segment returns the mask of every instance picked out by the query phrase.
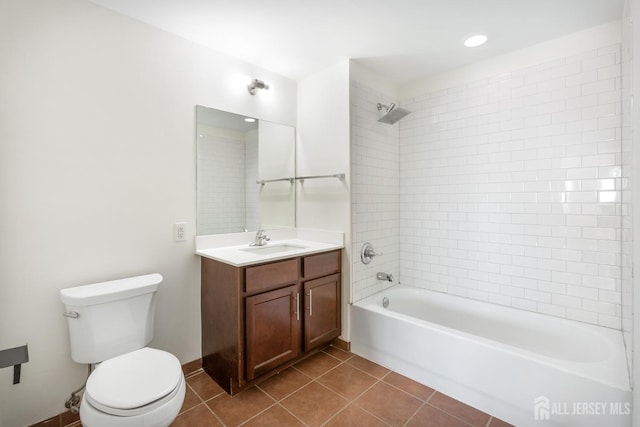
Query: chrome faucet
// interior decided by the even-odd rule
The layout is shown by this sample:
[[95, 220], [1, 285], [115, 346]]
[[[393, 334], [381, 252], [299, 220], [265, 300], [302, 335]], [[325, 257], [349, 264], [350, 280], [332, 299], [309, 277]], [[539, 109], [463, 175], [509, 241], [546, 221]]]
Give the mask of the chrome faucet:
[[383, 280], [391, 282], [393, 282], [394, 279], [392, 274], [380, 272], [378, 273], [377, 274], [377, 280]]
[[262, 230], [258, 230], [254, 239], [254, 242], [249, 245], [251, 246], [262, 246], [266, 245], [270, 238], [265, 232], [265, 231], [261, 229]]

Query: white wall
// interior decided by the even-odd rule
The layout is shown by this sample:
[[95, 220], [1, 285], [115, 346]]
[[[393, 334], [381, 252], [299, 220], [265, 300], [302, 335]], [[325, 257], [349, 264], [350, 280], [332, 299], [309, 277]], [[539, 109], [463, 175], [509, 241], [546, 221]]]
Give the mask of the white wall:
[[[286, 178], [292, 178], [295, 174], [295, 128], [261, 120], [259, 124], [259, 144], [258, 148], [259, 166], [258, 180], [276, 180]], [[260, 224], [264, 229], [290, 227], [295, 226], [295, 185], [288, 181], [277, 181], [257, 186], [254, 179], [253, 186], [257, 188], [259, 199]]]
[[[30, 424], [63, 411], [67, 395], [82, 384], [87, 368], [70, 360], [67, 325], [57, 293], [61, 288], [157, 271], [165, 277], [158, 294], [153, 346], [173, 352], [184, 363], [200, 357], [199, 260], [192, 252], [196, 217], [195, 154], [195, 104], [199, 104], [296, 126], [296, 83], [216, 53], [82, 0], [2, 2], [0, 17], [0, 188], [2, 199], [0, 221], [0, 349], [29, 344], [30, 362], [22, 366], [22, 383], [11, 386], [12, 369], [0, 369], [0, 426], [11, 427]], [[272, 89], [251, 96], [238, 80], [241, 75], [253, 75], [272, 84]], [[173, 242], [173, 222], [188, 222], [188, 242]]]
[[300, 80], [298, 87], [298, 131], [296, 153], [296, 176], [311, 176], [342, 173], [347, 174], [344, 181], [332, 178], [297, 181], [296, 227], [341, 231], [345, 233], [345, 247], [342, 266], [343, 308], [342, 336], [348, 340], [348, 312], [346, 304], [350, 297], [351, 230], [350, 225], [350, 164], [349, 141], [350, 132], [349, 113], [349, 61], [345, 61]]
[[[400, 134], [401, 240], [401, 279], [403, 283], [620, 329], [621, 325], [621, 138], [620, 23], [618, 22], [547, 43], [549, 58], [543, 62], [540, 47], [526, 49], [489, 62], [479, 63], [434, 80], [438, 86], [404, 99], [402, 106], [414, 112], [402, 121]], [[498, 73], [489, 65], [501, 64]]]

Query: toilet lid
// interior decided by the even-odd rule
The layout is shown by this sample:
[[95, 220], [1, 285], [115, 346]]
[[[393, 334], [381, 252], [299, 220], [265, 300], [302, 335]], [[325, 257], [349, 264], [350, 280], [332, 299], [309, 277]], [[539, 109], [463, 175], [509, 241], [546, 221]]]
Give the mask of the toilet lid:
[[176, 357], [167, 352], [150, 348], [145, 348], [104, 361], [98, 365], [87, 381], [86, 390], [88, 399], [102, 408], [112, 408], [116, 410], [130, 410], [142, 407], [160, 399], [171, 393], [179, 384], [183, 376], [180, 363]]

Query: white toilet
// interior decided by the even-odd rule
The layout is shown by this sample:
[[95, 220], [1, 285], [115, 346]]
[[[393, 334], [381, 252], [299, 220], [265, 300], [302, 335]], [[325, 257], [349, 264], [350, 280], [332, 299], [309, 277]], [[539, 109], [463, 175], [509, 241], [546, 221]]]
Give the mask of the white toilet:
[[80, 418], [84, 427], [166, 427], [175, 419], [184, 401], [186, 386], [180, 363], [177, 358], [168, 352], [145, 347], [152, 340], [155, 301], [154, 296], [163, 278], [159, 273], [129, 278], [60, 290], [60, 297], [65, 306], [70, 333], [72, 359], [76, 362], [86, 364], [96, 364], [95, 369], [88, 378], [80, 407]]

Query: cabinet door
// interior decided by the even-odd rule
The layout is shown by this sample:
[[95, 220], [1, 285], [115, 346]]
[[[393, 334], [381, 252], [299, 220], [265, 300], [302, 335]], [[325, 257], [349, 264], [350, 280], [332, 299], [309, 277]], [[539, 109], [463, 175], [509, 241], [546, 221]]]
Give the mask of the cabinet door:
[[292, 285], [287, 287], [267, 292], [246, 298], [246, 361], [247, 379], [251, 380], [261, 374], [297, 357], [300, 350], [300, 300], [298, 285]]
[[327, 343], [340, 335], [340, 273], [305, 282], [304, 284], [305, 304], [305, 336], [304, 349], [307, 351]]

